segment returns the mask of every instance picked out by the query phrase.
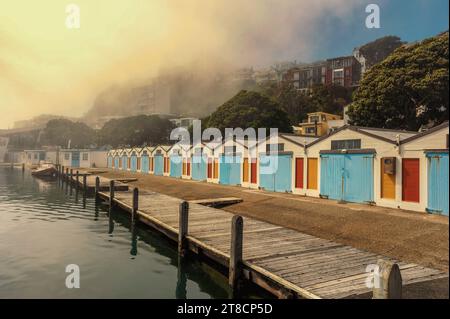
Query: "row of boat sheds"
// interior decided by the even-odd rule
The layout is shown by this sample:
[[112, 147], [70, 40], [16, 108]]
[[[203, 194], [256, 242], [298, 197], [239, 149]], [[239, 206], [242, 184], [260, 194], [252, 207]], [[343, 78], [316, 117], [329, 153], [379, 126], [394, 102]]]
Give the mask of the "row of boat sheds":
[[299, 136], [288, 134], [273, 135], [254, 145], [249, 145], [247, 140], [228, 139], [223, 142], [199, 142], [193, 145], [181, 145], [118, 149], [109, 151], [107, 161], [109, 168], [205, 182], [239, 186], [254, 189], [262, 189], [267, 191], [292, 193], [305, 196], [318, 197], [346, 202], [364, 203], [386, 207], [440, 214], [448, 216], [449, 175], [448, 170], [448, 121], [423, 133], [349, 126], [345, 126], [325, 136], [318, 138]]

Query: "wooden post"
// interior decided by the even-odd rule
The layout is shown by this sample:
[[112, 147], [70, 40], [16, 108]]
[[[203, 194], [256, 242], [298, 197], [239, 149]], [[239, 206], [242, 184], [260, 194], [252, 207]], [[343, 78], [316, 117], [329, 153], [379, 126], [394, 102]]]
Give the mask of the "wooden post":
[[373, 299], [402, 299], [402, 278], [400, 270], [398, 264], [394, 263], [390, 261], [380, 259], [377, 264], [378, 266], [378, 271], [374, 273], [373, 292]]
[[26, 171], [25, 170], [25, 163], [22, 163], [22, 172]]
[[114, 188], [115, 190], [114, 180], [111, 180], [110, 183], [110, 188], [109, 205], [109, 210], [111, 214], [113, 206], [114, 200], [113, 202], [114, 198]]
[[66, 168], [66, 177], [65, 175], [66, 179], [66, 183], [67, 182], [69, 181], [69, 168]]
[[61, 165], [61, 176], [63, 179], [64, 175], [65, 170], [63, 165]]
[[78, 190], [79, 186], [79, 172], [77, 169], [76, 174], [76, 187]]
[[70, 169], [69, 183], [72, 184], [73, 182], [73, 178], [72, 180], [73, 174], [73, 169]]
[[133, 190], [132, 205], [132, 222], [135, 222], [136, 220], [138, 208], [139, 192], [138, 188], [134, 188]]
[[241, 275], [242, 270], [241, 265], [243, 253], [242, 254], [243, 246], [243, 218], [238, 215], [234, 215], [232, 219], [231, 230], [231, 244], [230, 251], [229, 274], [229, 284], [232, 289], [237, 288]]
[[98, 175], [95, 180], [95, 195], [96, 199], [98, 199], [100, 188], [100, 179]]
[[187, 247], [186, 238], [188, 231], [188, 223], [189, 207], [189, 203], [185, 201], [183, 201], [179, 206], [179, 224], [178, 245], [178, 252], [180, 256], [184, 256], [186, 255]]
[[85, 174], [83, 174], [83, 190], [86, 195], [87, 192], [87, 175]]

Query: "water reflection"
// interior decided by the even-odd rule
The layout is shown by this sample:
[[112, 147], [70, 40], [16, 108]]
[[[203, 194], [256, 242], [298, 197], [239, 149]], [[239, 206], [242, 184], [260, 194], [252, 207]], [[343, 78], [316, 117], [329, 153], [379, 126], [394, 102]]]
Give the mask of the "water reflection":
[[[107, 206], [93, 198], [84, 196], [83, 192], [70, 195], [69, 185], [61, 179], [43, 182], [31, 177], [28, 172], [23, 174], [18, 170], [0, 170], [0, 255], [2, 259], [0, 287], [0, 298], [99, 298], [215, 298], [227, 298], [229, 294], [227, 279], [224, 273], [192, 256], [179, 260], [176, 245], [138, 221], [132, 224], [130, 215], [115, 209], [109, 215]], [[82, 289], [64, 289], [65, 266], [70, 263], [79, 263], [82, 274]], [[267, 296], [264, 292], [252, 286], [247, 289], [246, 297], [256, 297]], [[23, 249], [11, 249], [11, 247], [26, 247]], [[79, 196], [83, 196], [83, 201], [79, 201]]]

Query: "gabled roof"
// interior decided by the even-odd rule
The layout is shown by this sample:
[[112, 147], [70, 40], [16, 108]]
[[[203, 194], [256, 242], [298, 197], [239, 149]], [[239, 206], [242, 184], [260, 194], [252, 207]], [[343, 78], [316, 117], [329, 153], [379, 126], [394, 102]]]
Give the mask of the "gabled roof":
[[418, 132], [400, 130], [396, 130], [377, 128], [355, 127], [357, 130], [365, 132], [369, 134], [388, 139], [392, 141], [397, 142], [397, 136], [399, 136], [400, 140], [401, 141], [414, 136], [418, 134]]
[[449, 126], [449, 122], [447, 121], [430, 129], [424, 132], [419, 133], [414, 136], [408, 138], [403, 140], [400, 144], [405, 144], [407, 143], [423, 137], [433, 133], [442, 129], [450, 127]]
[[311, 143], [318, 139], [318, 137], [308, 136], [291, 134], [283, 133], [279, 135], [283, 138], [284, 138], [289, 141], [302, 147]]
[[307, 145], [306, 147], [310, 147], [324, 140], [329, 138], [338, 133], [347, 129], [391, 144], [397, 145], [397, 134], [400, 138], [400, 141], [404, 141], [409, 138], [417, 136], [419, 133], [415, 132], [401, 130], [397, 130], [374, 128], [366, 127], [362, 127], [347, 125], [345, 125], [328, 134], [321, 137]]

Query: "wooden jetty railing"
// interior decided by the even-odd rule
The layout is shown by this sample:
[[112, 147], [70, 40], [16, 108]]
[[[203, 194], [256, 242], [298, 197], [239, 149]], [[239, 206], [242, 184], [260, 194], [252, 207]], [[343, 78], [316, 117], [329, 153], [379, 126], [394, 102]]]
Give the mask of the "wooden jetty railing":
[[[109, 204], [110, 210], [117, 207], [131, 214], [133, 222], [140, 221], [158, 231], [177, 243], [180, 259], [188, 253], [193, 253], [207, 258], [228, 269], [229, 284], [234, 296], [244, 280], [252, 282], [281, 298], [342, 298], [370, 294], [376, 299], [401, 298], [403, 285], [447, 277], [447, 273], [413, 264], [398, 261], [279, 226], [249, 218], [243, 217], [221, 210], [201, 205], [195, 202], [188, 202], [169, 196], [153, 192], [140, 191], [136, 188], [130, 192], [127, 185], [103, 177], [77, 172], [77, 175], [69, 175], [67, 182], [75, 181], [76, 185], [81, 185], [75, 178], [81, 174], [83, 178], [83, 189], [86, 193], [94, 189], [96, 198], [106, 200]], [[59, 169], [63, 181], [69, 170]]]

